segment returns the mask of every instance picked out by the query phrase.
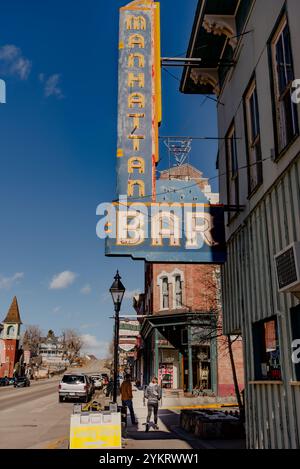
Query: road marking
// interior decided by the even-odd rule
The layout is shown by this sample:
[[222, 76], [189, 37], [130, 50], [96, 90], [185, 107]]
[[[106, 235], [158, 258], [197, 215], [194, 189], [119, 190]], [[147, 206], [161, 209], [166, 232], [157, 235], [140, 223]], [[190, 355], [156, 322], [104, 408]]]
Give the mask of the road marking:
[[69, 437], [67, 436], [59, 438], [47, 443], [47, 446], [43, 449], [48, 449], [53, 450], [58, 449], [61, 445], [67, 441], [69, 441]]

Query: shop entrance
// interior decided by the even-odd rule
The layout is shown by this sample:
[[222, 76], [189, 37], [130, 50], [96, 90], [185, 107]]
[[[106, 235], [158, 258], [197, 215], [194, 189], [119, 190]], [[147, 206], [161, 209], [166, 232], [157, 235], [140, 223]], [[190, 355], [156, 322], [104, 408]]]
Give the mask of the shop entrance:
[[[193, 378], [193, 389], [204, 392], [212, 390], [211, 375], [211, 370], [210, 347], [208, 346], [193, 346], [193, 358], [192, 362]], [[187, 391], [188, 389], [189, 378], [188, 373], [188, 357], [184, 354], [184, 390]]]

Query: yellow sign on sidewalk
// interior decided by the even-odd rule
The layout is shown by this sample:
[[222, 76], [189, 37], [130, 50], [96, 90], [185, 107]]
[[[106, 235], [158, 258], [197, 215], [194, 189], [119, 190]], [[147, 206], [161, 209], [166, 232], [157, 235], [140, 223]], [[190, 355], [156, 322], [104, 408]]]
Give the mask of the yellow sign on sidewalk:
[[90, 412], [92, 413], [75, 414], [71, 416], [70, 435], [70, 449], [122, 449], [121, 432], [121, 413], [100, 413]]

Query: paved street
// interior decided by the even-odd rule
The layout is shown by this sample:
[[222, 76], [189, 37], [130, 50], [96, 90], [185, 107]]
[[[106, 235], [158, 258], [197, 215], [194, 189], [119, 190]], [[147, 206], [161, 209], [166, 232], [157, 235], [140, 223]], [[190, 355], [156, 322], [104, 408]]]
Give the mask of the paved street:
[[[29, 388], [0, 387], [0, 449], [11, 449], [16, 448], [20, 449], [37, 448], [67, 448], [68, 446], [70, 415], [72, 413], [73, 403], [58, 404], [58, 385], [61, 378], [56, 377], [46, 381], [32, 382]], [[80, 372], [93, 372], [99, 370], [99, 362], [95, 362]]]
[[22, 449], [27, 449], [32, 447], [47, 448], [55, 440], [68, 438], [69, 426], [69, 416], [72, 410], [72, 403], [58, 404], [58, 395], [57, 391], [58, 383], [57, 379], [49, 382], [41, 383], [33, 383], [31, 387], [23, 389], [5, 388], [0, 388], [0, 449], [11, 449], [15, 448]]

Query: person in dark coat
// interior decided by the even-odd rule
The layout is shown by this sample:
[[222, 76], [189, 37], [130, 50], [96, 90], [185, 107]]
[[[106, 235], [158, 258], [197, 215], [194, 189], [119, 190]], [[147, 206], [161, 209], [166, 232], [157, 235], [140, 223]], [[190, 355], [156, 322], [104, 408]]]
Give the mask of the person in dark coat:
[[130, 412], [131, 420], [133, 425], [137, 425], [137, 424], [133, 407], [133, 396], [131, 380], [131, 377], [128, 373], [125, 377], [125, 379], [122, 384], [120, 390], [122, 401], [122, 406], [128, 408]]

